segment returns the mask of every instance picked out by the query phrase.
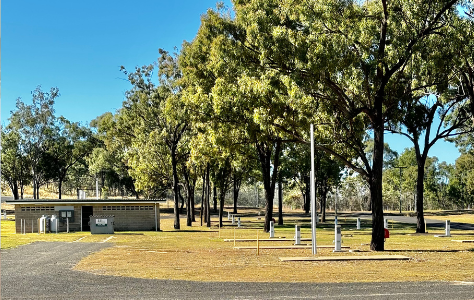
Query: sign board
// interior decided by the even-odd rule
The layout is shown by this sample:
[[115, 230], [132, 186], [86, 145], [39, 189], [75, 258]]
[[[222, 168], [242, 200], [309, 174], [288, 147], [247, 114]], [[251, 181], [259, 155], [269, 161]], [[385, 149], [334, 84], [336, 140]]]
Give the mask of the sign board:
[[107, 219], [96, 219], [96, 226], [107, 226]]

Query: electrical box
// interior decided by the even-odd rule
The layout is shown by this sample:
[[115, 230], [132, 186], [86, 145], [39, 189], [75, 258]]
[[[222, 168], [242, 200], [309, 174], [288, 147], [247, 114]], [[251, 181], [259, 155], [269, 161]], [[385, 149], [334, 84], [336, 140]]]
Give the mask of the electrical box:
[[59, 218], [60, 222], [67, 222], [67, 219], [69, 219], [69, 222], [74, 222], [74, 210], [59, 210]]
[[89, 221], [90, 226], [91, 234], [113, 234], [114, 232], [114, 216], [112, 215], [94, 215], [90, 216], [90, 223]]

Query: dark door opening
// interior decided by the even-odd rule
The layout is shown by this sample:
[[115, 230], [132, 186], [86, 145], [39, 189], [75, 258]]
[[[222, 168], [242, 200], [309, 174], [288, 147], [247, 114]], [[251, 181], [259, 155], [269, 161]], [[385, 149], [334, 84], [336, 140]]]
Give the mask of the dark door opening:
[[93, 215], [93, 206], [82, 206], [82, 231], [90, 231], [90, 223], [89, 225], [90, 220], [90, 216]]

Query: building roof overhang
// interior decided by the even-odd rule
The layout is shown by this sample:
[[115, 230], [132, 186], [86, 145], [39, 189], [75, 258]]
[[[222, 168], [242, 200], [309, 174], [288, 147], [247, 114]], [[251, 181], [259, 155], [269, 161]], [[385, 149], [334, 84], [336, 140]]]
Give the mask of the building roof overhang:
[[108, 200], [100, 199], [20, 199], [16, 200], [6, 200], [5, 202], [6, 204], [21, 205], [27, 204], [34, 205], [43, 205], [47, 204], [52, 205], [63, 205], [80, 204], [84, 204], [93, 205], [91, 204], [123, 205], [130, 204], [128, 205], [147, 204], [166, 203], [167, 199], [106, 199]]

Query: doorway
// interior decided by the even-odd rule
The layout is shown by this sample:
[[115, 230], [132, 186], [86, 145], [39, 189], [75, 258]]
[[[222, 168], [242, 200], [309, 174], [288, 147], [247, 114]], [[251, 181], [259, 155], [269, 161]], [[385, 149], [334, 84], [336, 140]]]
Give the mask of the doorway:
[[90, 216], [93, 215], [93, 206], [82, 206], [82, 231], [90, 231], [90, 223], [89, 225], [90, 220]]

